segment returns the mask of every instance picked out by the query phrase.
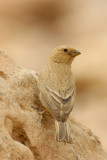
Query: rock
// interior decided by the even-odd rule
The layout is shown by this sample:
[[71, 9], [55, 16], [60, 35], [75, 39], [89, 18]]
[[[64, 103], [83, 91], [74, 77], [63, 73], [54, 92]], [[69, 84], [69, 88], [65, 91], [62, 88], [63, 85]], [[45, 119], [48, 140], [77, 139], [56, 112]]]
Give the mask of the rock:
[[54, 120], [52, 116], [46, 111], [42, 113], [45, 109], [39, 100], [38, 95], [39, 92], [37, 86], [37, 81], [38, 77], [36, 72], [28, 70], [19, 66], [10, 58], [4, 53], [0, 51], [0, 160], [72, 160], [107, 160], [107, 156], [105, 152], [104, 152], [102, 148], [101, 143], [97, 137], [88, 129], [87, 129], [81, 124], [72, 119], [68, 120], [71, 127], [71, 132], [73, 143], [69, 144], [64, 142], [55, 142], [55, 131]]

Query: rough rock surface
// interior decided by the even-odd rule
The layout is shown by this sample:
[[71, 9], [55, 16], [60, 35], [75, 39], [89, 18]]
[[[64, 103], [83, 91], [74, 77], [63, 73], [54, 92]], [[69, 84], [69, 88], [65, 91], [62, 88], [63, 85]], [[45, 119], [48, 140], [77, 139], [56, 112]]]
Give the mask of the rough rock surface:
[[87, 129], [81, 124], [72, 119], [69, 119], [69, 123], [71, 127], [71, 132], [73, 141], [72, 144], [67, 144], [63, 142], [55, 142], [55, 133], [54, 120], [50, 114], [47, 111], [43, 113], [44, 109], [40, 102], [38, 97], [37, 80], [37, 74], [33, 71], [27, 70], [23, 68], [18, 66], [12, 59], [2, 52], [0, 52], [0, 160], [107, 160], [107, 156], [101, 147], [101, 143], [95, 135], [88, 129]]

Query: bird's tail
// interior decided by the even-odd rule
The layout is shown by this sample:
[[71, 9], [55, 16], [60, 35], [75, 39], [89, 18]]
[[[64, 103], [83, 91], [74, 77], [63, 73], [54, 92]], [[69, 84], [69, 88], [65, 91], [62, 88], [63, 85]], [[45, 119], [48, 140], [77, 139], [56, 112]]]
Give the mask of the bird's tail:
[[55, 120], [56, 130], [56, 141], [65, 141], [69, 143], [73, 142], [72, 141], [71, 136], [69, 129], [69, 127], [67, 123], [68, 122], [64, 122], [58, 121], [60, 122], [56, 121]]

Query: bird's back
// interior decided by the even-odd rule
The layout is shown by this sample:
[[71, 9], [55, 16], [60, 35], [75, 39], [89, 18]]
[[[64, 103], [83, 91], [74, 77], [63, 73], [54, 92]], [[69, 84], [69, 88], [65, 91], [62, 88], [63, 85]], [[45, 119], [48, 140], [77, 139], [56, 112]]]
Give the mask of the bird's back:
[[55, 63], [48, 64], [40, 74], [39, 76], [38, 85], [40, 89], [40, 96], [42, 101], [44, 105], [48, 107], [48, 108], [56, 119], [59, 121], [65, 121], [67, 118], [73, 107], [75, 96], [75, 83], [74, 78], [72, 74], [70, 66], [59, 65]]

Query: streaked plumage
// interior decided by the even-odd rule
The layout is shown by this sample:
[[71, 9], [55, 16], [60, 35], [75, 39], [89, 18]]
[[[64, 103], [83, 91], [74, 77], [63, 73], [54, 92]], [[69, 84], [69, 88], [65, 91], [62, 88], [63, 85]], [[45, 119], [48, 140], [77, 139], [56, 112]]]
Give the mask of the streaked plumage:
[[56, 139], [57, 141], [61, 141], [63, 140], [67, 142], [71, 142], [71, 137], [68, 125], [66, 121], [71, 111], [72, 111], [75, 99], [75, 93], [76, 95], [75, 86], [75, 81], [73, 75], [71, 71], [71, 64], [75, 56], [80, 54], [81, 53], [68, 46], [62, 46], [60, 47], [59, 47], [54, 50], [49, 58], [47, 63], [43, 70], [41, 72], [39, 76], [38, 82], [38, 86], [40, 90], [40, 97], [41, 101], [45, 107], [49, 108], [48, 109], [52, 114], [56, 121], [55, 123], [56, 125]]

